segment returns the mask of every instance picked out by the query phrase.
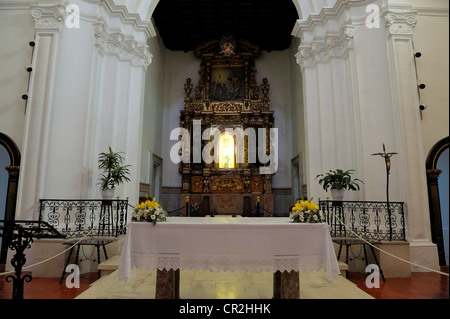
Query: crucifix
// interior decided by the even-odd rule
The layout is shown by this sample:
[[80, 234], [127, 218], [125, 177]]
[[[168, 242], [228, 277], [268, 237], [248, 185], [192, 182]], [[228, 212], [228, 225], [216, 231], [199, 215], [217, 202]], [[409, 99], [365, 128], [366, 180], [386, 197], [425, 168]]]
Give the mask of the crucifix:
[[383, 153], [376, 153], [372, 154], [372, 156], [377, 155], [381, 156], [385, 159], [386, 169], [386, 177], [387, 179], [386, 190], [387, 206], [389, 222], [390, 240], [392, 240], [392, 232], [391, 217], [391, 213], [389, 201], [389, 179], [391, 164], [391, 160], [390, 160], [392, 156], [397, 154], [399, 153], [393, 152], [387, 153], [385, 148], [385, 144], [383, 142]]

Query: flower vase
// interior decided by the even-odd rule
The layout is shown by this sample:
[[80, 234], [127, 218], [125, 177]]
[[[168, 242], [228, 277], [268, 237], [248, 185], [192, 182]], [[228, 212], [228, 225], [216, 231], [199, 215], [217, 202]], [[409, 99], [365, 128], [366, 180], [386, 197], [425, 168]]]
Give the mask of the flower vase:
[[106, 200], [112, 200], [114, 195], [115, 189], [116, 188], [109, 188], [101, 190], [101, 194], [103, 199]]
[[344, 197], [344, 191], [343, 189], [337, 190], [339, 189], [331, 189], [331, 193], [333, 200], [338, 201], [342, 201]]

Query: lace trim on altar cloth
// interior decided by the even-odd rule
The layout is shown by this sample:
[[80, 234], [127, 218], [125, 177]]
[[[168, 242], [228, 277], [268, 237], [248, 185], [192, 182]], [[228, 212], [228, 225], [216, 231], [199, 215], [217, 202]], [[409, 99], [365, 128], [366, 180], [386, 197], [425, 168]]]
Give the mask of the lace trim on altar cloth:
[[300, 258], [297, 256], [275, 256], [272, 258], [262, 258], [254, 257], [248, 258], [244, 257], [216, 256], [183, 256], [167, 254], [154, 256], [136, 254], [132, 256], [132, 265], [139, 269], [144, 269], [175, 270], [214, 271], [264, 271], [268, 272], [285, 271], [317, 271], [324, 268], [324, 261], [322, 256], [303, 256]]

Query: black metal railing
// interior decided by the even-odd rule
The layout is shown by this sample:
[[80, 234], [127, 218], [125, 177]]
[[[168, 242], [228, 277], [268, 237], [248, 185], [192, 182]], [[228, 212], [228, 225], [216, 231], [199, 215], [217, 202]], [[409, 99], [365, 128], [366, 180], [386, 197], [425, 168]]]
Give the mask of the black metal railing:
[[404, 207], [403, 202], [390, 202], [388, 207], [387, 202], [361, 201], [337, 201], [328, 200], [324, 201], [319, 201], [319, 205], [326, 217], [327, 222], [331, 228], [331, 237], [356, 237], [356, 234], [361, 237], [368, 240], [382, 241], [402, 241], [406, 240], [405, 228]]
[[44, 221], [46, 222], [68, 238], [75, 237], [82, 237], [88, 234], [102, 236], [118, 236], [126, 233], [126, 228], [128, 209], [128, 200], [60, 200], [40, 199], [39, 216], [39, 221]]

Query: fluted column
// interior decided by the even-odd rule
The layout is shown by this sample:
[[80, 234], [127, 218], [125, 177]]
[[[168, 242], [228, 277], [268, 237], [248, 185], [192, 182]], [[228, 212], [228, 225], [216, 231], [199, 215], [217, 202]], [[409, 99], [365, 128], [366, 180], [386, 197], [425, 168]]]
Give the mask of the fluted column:
[[[297, 61], [301, 68], [303, 81], [306, 148], [306, 178], [308, 186], [308, 195], [323, 198], [330, 195], [325, 192], [315, 179], [316, 175], [335, 168], [350, 169], [356, 169], [359, 178], [364, 179], [364, 171], [357, 160], [361, 151], [361, 135], [359, 129], [359, 115], [353, 114], [359, 102], [357, 93], [355, 66], [352, 43], [353, 39], [353, 28], [344, 27], [340, 28], [338, 10], [335, 12], [331, 11], [327, 17], [335, 22], [328, 24], [335, 27], [328, 27], [307, 21], [299, 22], [294, 34], [302, 39], [296, 55]], [[346, 193], [347, 199], [364, 199], [364, 189], [358, 193]]]
[[[115, 196], [128, 197], [132, 203], [137, 202], [139, 194], [140, 147], [141, 143], [145, 72], [152, 58], [146, 43], [148, 38], [155, 35], [151, 21], [142, 20], [141, 15], [131, 12], [121, 1], [111, 0], [90, 1], [92, 0], [55, 1], [51, 4], [31, 4], [31, 15], [35, 23], [36, 37], [25, 129], [22, 169], [20, 178], [17, 217], [23, 219], [37, 219], [39, 198], [77, 199], [82, 198], [100, 198], [98, 182], [98, 154], [107, 150], [110, 145], [114, 151], [126, 152], [126, 164], [130, 165], [131, 181], [117, 188]], [[79, 28], [65, 20], [72, 13], [67, 9], [70, 4], [79, 7]]]

